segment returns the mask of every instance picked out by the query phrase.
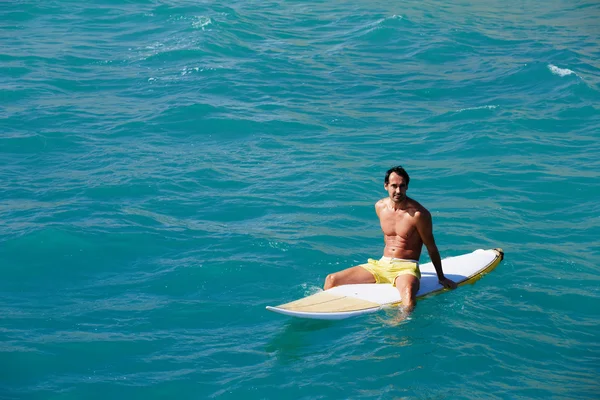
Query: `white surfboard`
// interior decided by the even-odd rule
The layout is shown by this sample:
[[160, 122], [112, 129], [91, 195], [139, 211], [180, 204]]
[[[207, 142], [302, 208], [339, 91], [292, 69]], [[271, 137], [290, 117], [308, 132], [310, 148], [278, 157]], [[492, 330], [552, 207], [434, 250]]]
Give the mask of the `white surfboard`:
[[[397, 289], [390, 284], [352, 284], [335, 287], [292, 302], [273, 307], [267, 306], [267, 310], [286, 315], [301, 318], [335, 320], [376, 312], [386, 307], [396, 306], [401, 303], [401, 298]], [[486, 273], [494, 269], [503, 259], [503, 249], [484, 250], [480, 249], [471, 253], [443, 259], [442, 264], [444, 275], [460, 285], [473, 282]], [[420, 266], [421, 274], [420, 289], [416, 297], [420, 298], [444, 290], [443, 286], [439, 283], [432, 262]]]

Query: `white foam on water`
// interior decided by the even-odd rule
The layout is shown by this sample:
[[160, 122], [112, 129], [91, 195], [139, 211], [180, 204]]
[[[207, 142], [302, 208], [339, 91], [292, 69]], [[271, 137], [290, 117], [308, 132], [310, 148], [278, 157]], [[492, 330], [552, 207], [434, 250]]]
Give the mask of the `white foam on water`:
[[212, 24], [212, 20], [208, 17], [202, 16], [197, 16], [192, 24], [192, 27], [195, 28], [205, 30], [206, 25]]
[[482, 109], [494, 109], [498, 107], [497, 105], [483, 105], [485, 106], [472, 107], [458, 110], [457, 112], [459, 113], [465, 111], [477, 110]]
[[305, 283], [301, 283], [301, 287], [304, 291], [304, 296], [309, 296], [320, 292], [324, 290], [320, 287], [315, 285]]
[[181, 72], [181, 76], [183, 76], [191, 73], [195, 71], [197, 72], [200, 71], [200, 67], [190, 67], [184, 66]]
[[575, 72], [569, 69], [563, 69], [549, 63], [548, 68], [552, 73], [561, 77], [567, 76], [573, 74], [577, 75]]
[[181, 71], [181, 76], [184, 76], [190, 74], [194, 72], [215, 71], [217, 68], [211, 67], [190, 67], [184, 66], [182, 70]]

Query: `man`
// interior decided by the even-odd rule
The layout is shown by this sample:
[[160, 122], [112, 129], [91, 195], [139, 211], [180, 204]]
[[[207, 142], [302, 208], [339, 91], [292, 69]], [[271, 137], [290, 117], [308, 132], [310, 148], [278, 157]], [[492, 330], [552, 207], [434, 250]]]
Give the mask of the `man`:
[[439, 282], [445, 287], [452, 289], [456, 288], [456, 283], [444, 276], [441, 263], [440, 255], [435, 242], [432, 230], [432, 220], [430, 212], [415, 200], [406, 196], [410, 177], [400, 165], [387, 171], [384, 181], [384, 187], [390, 196], [380, 200], [375, 204], [375, 209], [379, 218], [385, 241], [383, 256], [380, 260], [369, 259], [368, 263], [353, 267], [327, 276], [324, 285], [325, 290], [339, 285], [361, 283], [391, 283], [397, 287], [406, 311], [410, 312], [414, 309], [416, 293], [419, 289], [420, 278], [419, 261], [423, 243], [426, 247], [437, 274]]

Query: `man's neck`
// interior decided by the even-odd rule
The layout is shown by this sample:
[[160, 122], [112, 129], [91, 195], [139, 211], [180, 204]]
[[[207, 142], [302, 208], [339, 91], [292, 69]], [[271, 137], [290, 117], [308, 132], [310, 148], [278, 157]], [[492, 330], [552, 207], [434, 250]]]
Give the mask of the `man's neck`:
[[390, 200], [390, 204], [391, 208], [395, 211], [400, 210], [406, 210], [404, 209], [408, 208], [408, 197], [406, 197], [400, 202], [396, 202], [391, 199]]

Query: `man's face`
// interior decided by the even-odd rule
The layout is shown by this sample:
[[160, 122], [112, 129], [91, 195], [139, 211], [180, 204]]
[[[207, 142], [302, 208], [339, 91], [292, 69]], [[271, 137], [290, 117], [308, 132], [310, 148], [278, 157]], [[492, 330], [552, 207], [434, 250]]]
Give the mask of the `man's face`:
[[390, 198], [393, 202], [399, 203], [405, 200], [406, 197], [407, 185], [404, 180], [404, 178], [394, 172], [389, 176], [389, 183], [383, 186], [388, 191]]

